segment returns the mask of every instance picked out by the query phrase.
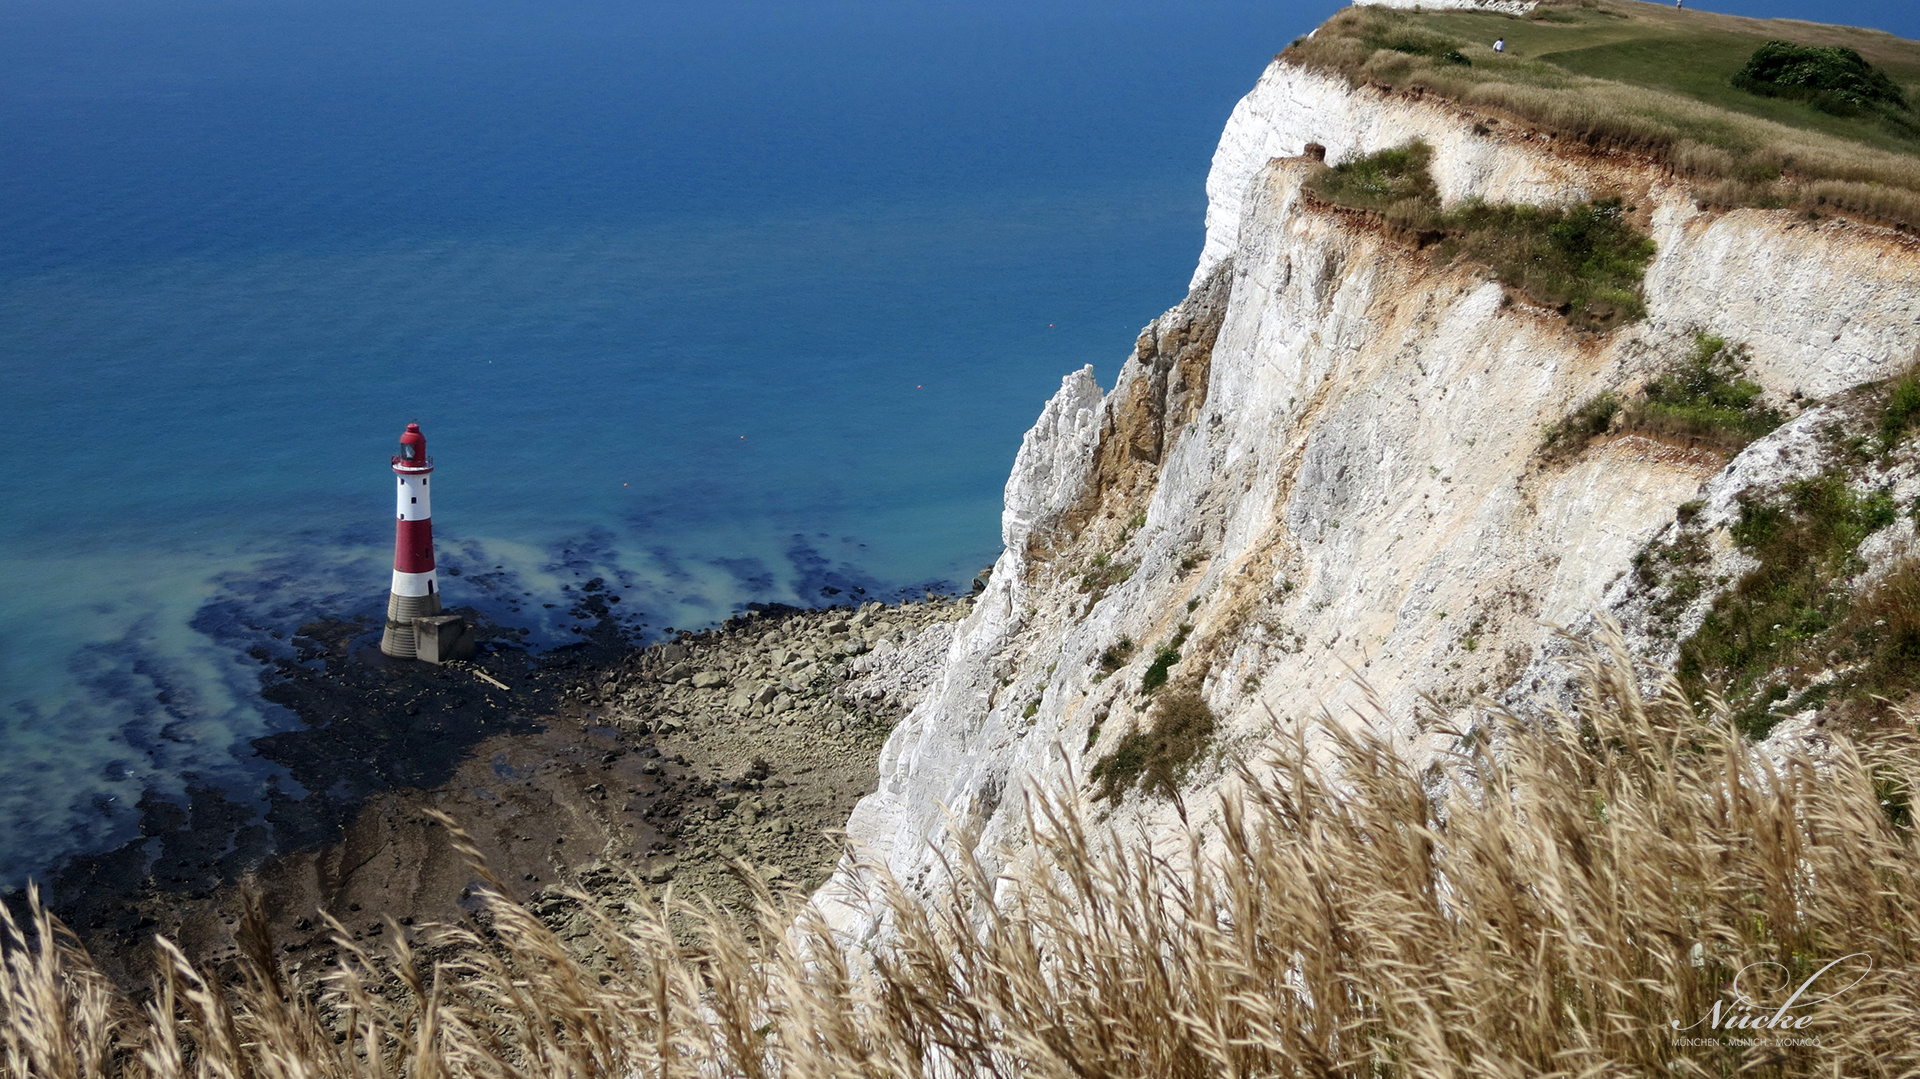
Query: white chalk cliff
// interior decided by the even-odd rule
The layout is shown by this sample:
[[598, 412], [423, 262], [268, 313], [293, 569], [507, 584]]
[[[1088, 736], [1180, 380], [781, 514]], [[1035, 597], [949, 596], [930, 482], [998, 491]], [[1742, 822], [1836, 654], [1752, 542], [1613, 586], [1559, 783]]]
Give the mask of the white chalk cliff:
[[[877, 789], [853, 811], [849, 837], [909, 885], [934, 880], [937, 843], [970, 842], [993, 864], [1022, 833], [1022, 786], [1085, 785], [1090, 766], [1147, 719], [1140, 677], [1159, 647], [1191, 625], [1172, 683], [1195, 685], [1221, 721], [1213, 746], [1188, 777], [1187, 805], [1207, 805], [1235, 758], [1278, 730], [1328, 713], [1348, 723], [1379, 723], [1417, 761], [1479, 692], [1499, 693], [1538, 660], [1556, 624], [1593, 612], [1639, 551], [1727, 464], [1719, 456], [1628, 436], [1550, 468], [1538, 456], [1542, 428], [1599, 391], [1633, 386], [1708, 331], [1751, 348], [1751, 372], [1774, 398], [1819, 398], [1902, 369], [1920, 348], [1920, 248], [1891, 231], [1839, 220], [1809, 222], [1788, 211], [1703, 211], [1669, 172], [1630, 156], [1561, 151], [1551, 137], [1510, 124], [1488, 125], [1441, 101], [1393, 96], [1276, 61], [1233, 112], [1211, 165], [1206, 242], [1186, 301], [1147, 325], [1109, 392], [1086, 369], [1067, 375], [1020, 448], [1006, 487], [1002, 555], [931, 691], [890, 736]], [[1645, 280], [1648, 318], [1604, 335], [1573, 330], [1559, 314], [1527, 305], [1474, 265], [1440, 266], [1362, 215], [1309, 205], [1300, 194], [1311, 142], [1335, 162], [1423, 138], [1444, 200], [1560, 203], [1619, 193], [1658, 246]], [[1114, 812], [1163, 826], [1175, 812], [1165, 799], [1135, 791]], [[856, 934], [873, 923], [830, 897], [860, 885], [844, 872], [822, 892], [822, 903]], [[1138, 645], [1119, 670], [1104, 671], [1101, 656], [1125, 637]], [[1381, 707], [1364, 709], [1363, 678]]]

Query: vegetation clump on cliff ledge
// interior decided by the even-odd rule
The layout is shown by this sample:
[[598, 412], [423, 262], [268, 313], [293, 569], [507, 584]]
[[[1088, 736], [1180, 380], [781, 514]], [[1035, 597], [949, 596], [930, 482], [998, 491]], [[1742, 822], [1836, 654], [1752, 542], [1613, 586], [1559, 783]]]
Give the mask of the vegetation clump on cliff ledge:
[[1641, 391], [1624, 401], [1614, 392], [1604, 392], [1582, 403], [1559, 421], [1545, 428], [1540, 455], [1548, 464], [1576, 457], [1593, 438], [1609, 432], [1622, 435], [1636, 434], [1690, 447], [1704, 447], [1732, 454], [1781, 425], [1784, 416], [1762, 400], [1762, 388], [1746, 376], [1747, 348], [1703, 332], [1695, 334], [1692, 350], [1683, 359], [1652, 378]]
[[1602, 331], [1645, 315], [1640, 282], [1655, 250], [1651, 240], [1630, 224], [1620, 199], [1600, 199], [1565, 208], [1471, 202], [1444, 211], [1429, 171], [1431, 148], [1417, 141], [1318, 171], [1306, 184], [1309, 193], [1329, 203], [1376, 213], [1389, 225], [1431, 248], [1436, 261], [1447, 262], [1459, 258], [1486, 265], [1500, 282], [1519, 290], [1539, 305], [1559, 310], [1575, 326]]
[[[1920, 129], [1905, 103], [1920, 84], [1920, 44], [1873, 31], [1782, 20], [1749, 19], [1624, 0], [1549, 0], [1524, 19], [1487, 12], [1346, 8], [1283, 52], [1280, 59], [1387, 90], [1429, 93], [1449, 99], [1482, 116], [1490, 134], [1512, 120], [1589, 144], [1647, 155], [1688, 177], [1700, 202], [1720, 206], [1796, 207], [1812, 213], [1843, 213], [1920, 232]], [[1505, 38], [1505, 52], [1490, 49], [1495, 38]]]

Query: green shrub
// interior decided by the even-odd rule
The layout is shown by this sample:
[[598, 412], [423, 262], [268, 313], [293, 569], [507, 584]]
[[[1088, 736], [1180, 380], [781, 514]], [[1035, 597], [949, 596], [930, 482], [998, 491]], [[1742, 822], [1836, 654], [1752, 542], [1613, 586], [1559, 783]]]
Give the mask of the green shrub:
[[[1714, 602], [1697, 631], [1681, 646], [1679, 674], [1696, 700], [1710, 688], [1725, 696], [1743, 730], [1762, 738], [1783, 712], [1816, 705], [1837, 688], [1854, 697], [1880, 691], [1903, 653], [1903, 631], [1886, 627], [1903, 624], [1888, 614], [1858, 615], [1848, 579], [1862, 568], [1856, 552], [1865, 537], [1895, 521], [1899, 511], [1890, 493], [1881, 489], [1857, 495], [1837, 468], [1811, 479], [1789, 483], [1770, 495], [1741, 498], [1741, 515], [1730, 530], [1733, 541], [1760, 563]], [[1863, 603], [1868, 610], [1905, 606], [1908, 586], [1895, 578]], [[1809, 673], [1860, 660], [1869, 660], [1869, 667], [1854, 666], [1838, 685], [1808, 686]], [[1920, 628], [1920, 571], [1913, 574], [1913, 625]], [[1876, 672], [1870, 662], [1880, 655], [1893, 657]]]
[[1103, 651], [1098, 659], [1102, 670], [1109, 672], [1117, 671], [1129, 661], [1135, 651], [1135, 645], [1130, 637], [1122, 636], [1114, 644]]
[[1463, 257], [1487, 266], [1499, 281], [1521, 291], [1538, 304], [1560, 310], [1573, 325], [1602, 330], [1644, 315], [1640, 284], [1655, 247], [1650, 239], [1627, 222], [1620, 199], [1601, 199], [1566, 208], [1470, 203], [1449, 212], [1441, 211], [1437, 188], [1429, 174], [1431, 147], [1417, 141], [1322, 170], [1306, 181], [1309, 192], [1332, 204], [1377, 213], [1388, 225], [1418, 234], [1423, 244], [1432, 244], [1439, 259]]
[[1167, 682], [1170, 668], [1182, 658], [1176, 648], [1163, 647], [1156, 652], [1154, 660], [1143, 674], [1141, 682], [1141, 692], [1151, 692], [1159, 688]]
[[1920, 418], [1920, 371], [1909, 371], [1897, 380], [1889, 393], [1887, 402], [1883, 410], [1880, 437], [1883, 449], [1891, 449]]
[[1488, 266], [1502, 283], [1521, 290], [1537, 303], [1561, 311], [1575, 325], [1595, 329], [1607, 329], [1645, 315], [1639, 286], [1654, 252], [1653, 242], [1627, 222], [1621, 200], [1611, 197], [1565, 208], [1471, 203], [1445, 216], [1440, 224], [1450, 235], [1443, 251], [1454, 251]]
[[1700, 332], [1688, 357], [1681, 364], [1655, 378], [1645, 389], [1643, 397], [1628, 413], [1622, 427], [1627, 431], [1709, 445], [1732, 453], [1780, 426], [1784, 419], [1778, 411], [1760, 404], [1762, 388], [1745, 376], [1746, 347], [1729, 345], [1723, 338]]
[[1907, 103], [1901, 88], [1884, 73], [1873, 68], [1856, 50], [1842, 46], [1808, 46], [1773, 40], [1762, 45], [1731, 80], [1734, 87], [1763, 96], [1802, 99], [1833, 115], [1846, 116], [1892, 109], [1907, 111]]
[[1622, 407], [1618, 397], [1610, 392], [1604, 392], [1579, 406], [1556, 423], [1546, 426], [1540, 454], [1545, 460], [1552, 461], [1577, 455], [1591, 438], [1605, 432]]
[[1149, 718], [1149, 730], [1130, 733], [1111, 753], [1097, 761], [1088, 775], [1095, 785], [1096, 796], [1115, 803], [1136, 785], [1172, 797], [1190, 770], [1194, 760], [1210, 742], [1218, 720], [1197, 691], [1187, 691], [1159, 699]]
[[1191, 631], [1191, 625], [1182, 624], [1175, 636], [1168, 644], [1157, 650], [1153, 661], [1142, 676], [1141, 689], [1142, 693], [1149, 693], [1163, 686], [1168, 680], [1171, 667], [1181, 660], [1180, 648], [1184, 645]]

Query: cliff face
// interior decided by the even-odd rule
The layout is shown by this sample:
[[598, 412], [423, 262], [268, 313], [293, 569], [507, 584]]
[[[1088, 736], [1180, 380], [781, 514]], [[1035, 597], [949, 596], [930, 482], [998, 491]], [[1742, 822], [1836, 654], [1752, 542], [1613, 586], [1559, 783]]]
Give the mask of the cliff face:
[[[1832, 395], [1904, 368], [1920, 347], [1920, 250], [1894, 233], [1837, 220], [1810, 222], [1785, 211], [1705, 212], [1665, 170], [1465, 114], [1440, 101], [1392, 97], [1276, 62], [1233, 112], [1212, 164], [1205, 245], [1187, 300], [1147, 326], [1109, 393], [1085, 370], [1068, 375], [1023, 443], [1007, 486], [1002, 553], [933, 690], [893, 733], [882, 755], [879, 789], [855, 808], [849, 836], [909, 885], [933, 879], [937, 843], [966, 842], [996, 866], [1022, 830], [1022, 786], [1081, 786], [1094, 764], [1149, 724], [1154, 699], [1195, 689], [1219, 719], [1212, 741], [1184, 777], [1186, 803], [1206, 806], [1233, 758], [1254, 753], [1263, 738], [1323, 715], [1376, 726], [1417, 760], [1438, 748], [1476, 694], [1506, 691], [1537, 665], [1559, 624], [1599, 609], [1638, 553], [1728, 464], [1720, 455], [1638, 437], [1617, 438], [1556, 466], [1538, 457], [1542, 428], [1598, 392], [1631, 387], [1687, 351], [1699, 331], [1748, 346], [1751, 373], [1782, 406]], [[1309, 142], [1335, 163], [1419, 138], [1433, 146], [1433, 174], [1445, 201], [1560, 203], [1618, 193], [1658, 246], [1645, 283], [1648, 319], [1604, 335], [1575, 331], [1556, 313], [1529, 306], [1473, 265], [1442, 265], [1364, 216], [1310, 204], [1301, 196]], [[1115, 810], [1153, 826], [1174, 816], [1170, 802], [1135, 790]], [[1143, 694], [1142, 678], [1164, 646], [1178, 650], [1165, 689]], [[854, 908], [827, 904], [849, 928], [872, 927]], [[858, 885], [845, 874], [822, 897]]]

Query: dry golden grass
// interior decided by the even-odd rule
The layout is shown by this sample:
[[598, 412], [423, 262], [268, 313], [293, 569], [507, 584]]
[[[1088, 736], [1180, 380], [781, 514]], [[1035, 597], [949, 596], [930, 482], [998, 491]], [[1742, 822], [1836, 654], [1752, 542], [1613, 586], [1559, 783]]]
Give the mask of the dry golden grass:
[[[431, 963], [396, 935], [379, 955], [361, 951], [341, 933], [346, 960], [319, 983], [288, 978], [256, 933], [241, 978], [218, 985], [171, 951], [171, 972], [141, 1009], [116, 995], [44, 912], [29, 927], [9, 924], [0, 1018], [4, 1018], [5, 1075], [81, 1079], [90, 1076], [1196, 1076], [1909, 1075], [1920, 1073], [1920, 865], [1904, 799], [1920, 780], [1920, 754], [1910, 739], [1774, 765], [1734, 732], [1722, 711], [1699, 717], [1669, 679], [1657, 698], [1643, 697], [1618, 647], [1579, 658], [1584, 682], [1576, 712], [1541, 724], [1496, 715], [1466, 738], [1446, 777], [1417, 775], [1381, 742], [1329, 725], [1312, 755], [1303, 735], [1271, 747], [1273, 769], [1221, 805], [1219, 817], [1178, 851], [1091, 829], [1066, 800], [1032, 797], [1030, 838], [1041, 870], [1004, 883], [966, 856], [953, 860], [950, 886], [937, 900], [919, 901], [880, 876], [892, 943], [851, 960], [810, 911], [787, 934], [750, 932], [723, 917], [675, 906], [698, 920], [699, 945], [682, 948], [661, 909], [601, 913], [597, 931], [618, 960], [604, 982], [571, 958], [536, 918], [494, 892], [480, 924], [438, 929]], [[1770, 969], [1795, 985], [1831, 960], [1858, 954], [1874, 964], [1865, 980], [1816, 1004], [1791, 1011], [1818, 1044], [1780, 1048], [1675, 1045], [1674, 1022], [1725, 1009], [1734, 972], [1760, 961], [1745, 984], [1769, 1009], [1786, 992], [1751, 979]], [[775, 901], [761, 893], [763, 924], [782, 925]]]
[[[1493, 53], [1483, 41], [1468, 35], [1487, 30], [1477, 20], [1361, 6], [1336, 13], [1312, 37], [1295, 42], [1281, 56], [1294, 63], [1346, 76], [1353, 84], [1434, 94], [1488, 114], [1515, 118], [1597, 147], [1634, 151], [1669, 165], [1695, 182], [1701, 201], [1724, 206], [1794, 207], [1841, 214], [1920, 229], [1920, 158], [1822, 131], [1788, 125], [1655, 87], [1575, 73], [1545, 60]], [[1585, 5], [1623, 20], [1647, 18], [1650, 5], [1611, 2]], [[1447, 61], [1450, 53], [1470, 59], [1469, 65]]]

